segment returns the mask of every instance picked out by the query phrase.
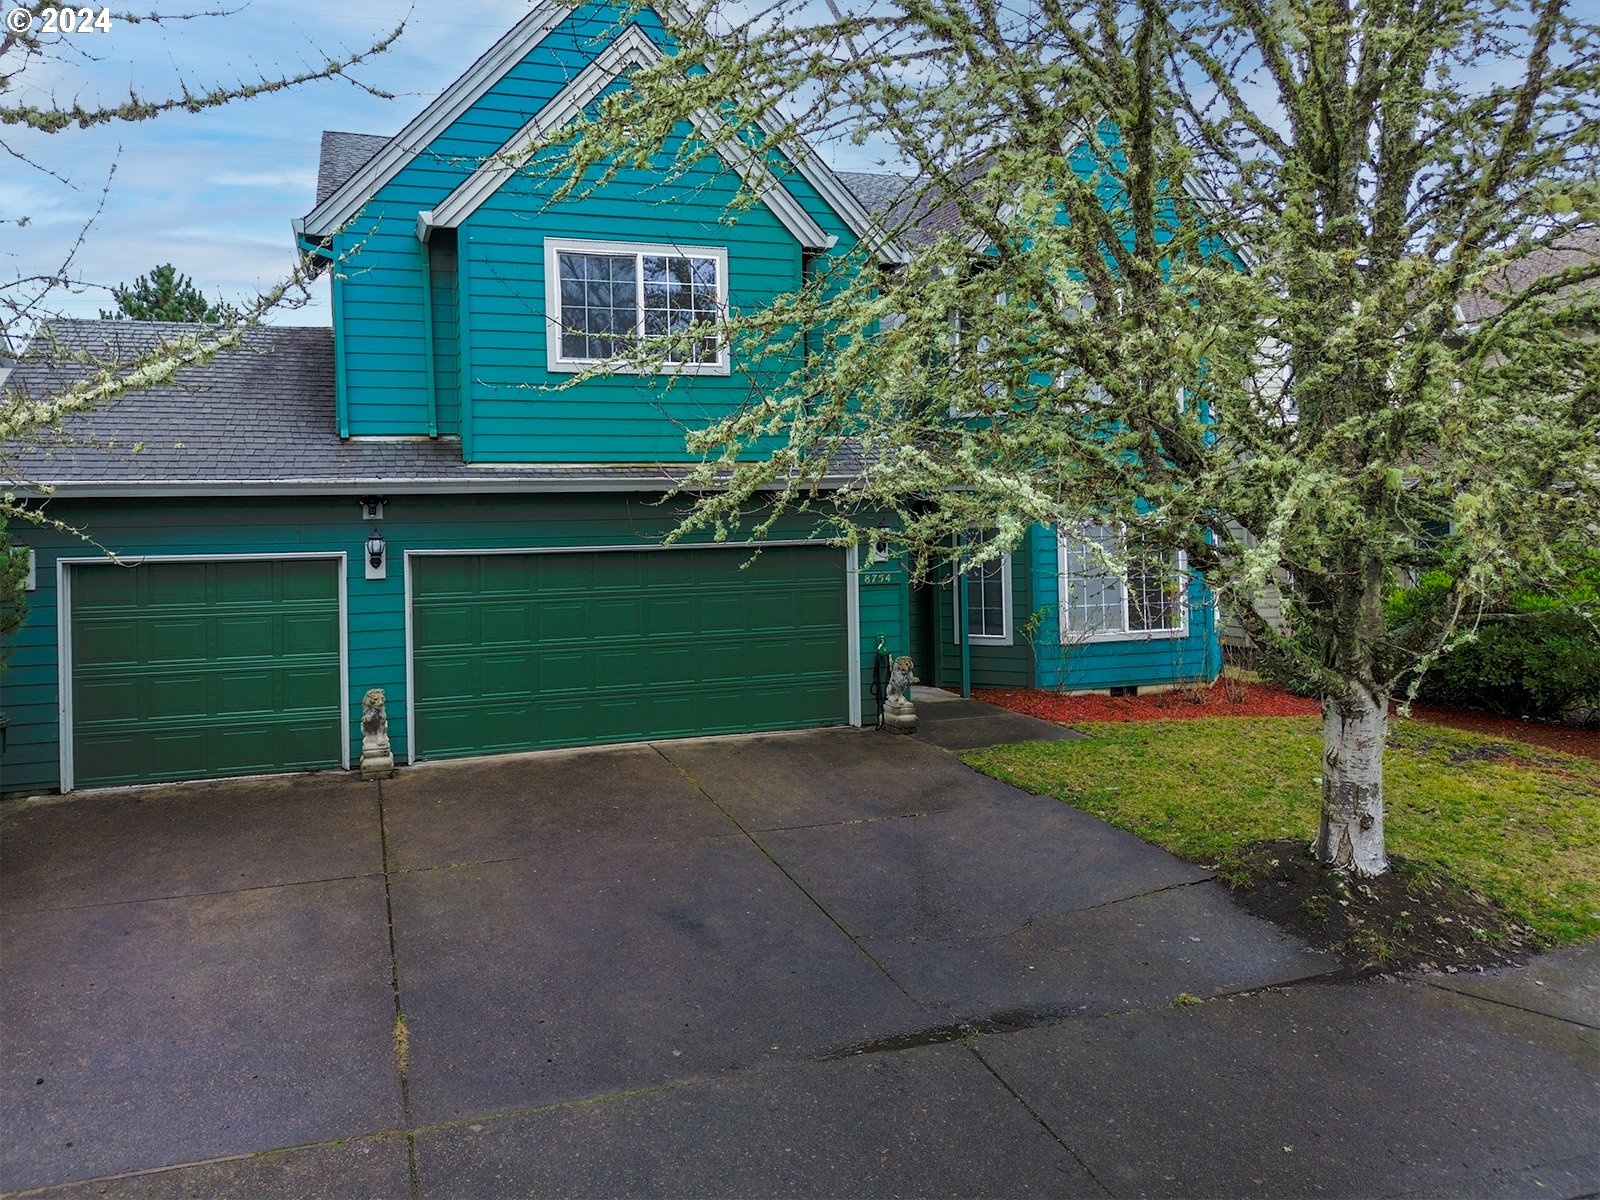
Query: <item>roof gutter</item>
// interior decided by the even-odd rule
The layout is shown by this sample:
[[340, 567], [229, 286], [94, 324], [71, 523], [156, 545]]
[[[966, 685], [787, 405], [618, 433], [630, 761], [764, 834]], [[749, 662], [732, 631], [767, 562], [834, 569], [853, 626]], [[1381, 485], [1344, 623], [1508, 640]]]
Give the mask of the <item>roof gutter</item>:
[[[108, 498], [162, 498], [362, 495], [377, 491], [392, 495], [595, 493], [659, 493], [681, 485], [684, 480], [665, 476], [650, 478], [531, 478], [524, 476], [501, 479], [466, 480], [458, 479], [351, 478], [273, 482], [227, 480], [156, 484], [122, 481], [95, 481], [36, 485], [16, 490], [16, 498], [54, 500]], [[824, 476], [815, 486], [824, 491], [838, 490], [858, 483], [856, 476]], [[763, 484], [758, 490], [768, 492], [780, 490], [781, 483]], [[44, 485], [51, 489], [48, 493], [37, 490]]]

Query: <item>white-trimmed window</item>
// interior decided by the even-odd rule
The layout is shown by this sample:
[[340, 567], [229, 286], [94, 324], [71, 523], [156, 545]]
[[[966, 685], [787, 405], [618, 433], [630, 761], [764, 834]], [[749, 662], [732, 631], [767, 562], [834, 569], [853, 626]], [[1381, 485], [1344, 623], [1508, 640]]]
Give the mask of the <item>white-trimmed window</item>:
[[[1079, 640], [1175, 638], [1187, 634], [1186, 572], [1183, 554], [1144, 545], [1138, 540], [1126, 541], [1121, 526], [1091, 523], [1076, 534], [1060, 534], [1061, 618], [1063, 644]], [[1110, 568], [1106, 556], [1126, 561], [1126, 577], [1118, 577]]]
[[1012, 567], [1010, 554], [1001, 554], [953, 575], [954, 599], [952, 621], [952, 642], [961, 644], [960, 625], [962, 613], [962, 588], [966, 589], [967, 641], [972, 644], [1012, 645]]
[[557, 372], [573, 372], [636, 351], [640, 338], [674, 338], [661, 369], [669, 373], [728, 374], [729, 368], [727, 340], [716, 329], [727, 311], [728, 263], [726, 248], [658, 244], [546, 239], [545, 248], [548, 368]]

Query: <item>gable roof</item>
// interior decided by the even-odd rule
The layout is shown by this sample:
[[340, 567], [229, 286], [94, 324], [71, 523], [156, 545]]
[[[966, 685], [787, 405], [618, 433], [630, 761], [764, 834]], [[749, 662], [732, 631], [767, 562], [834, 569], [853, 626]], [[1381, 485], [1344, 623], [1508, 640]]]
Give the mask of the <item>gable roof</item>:
[[535, 7], [484, 53], [469, 69], [327, 196], [320, 199], [309, 215], [296, 222], [296, 232], [314, 241], [328, 236], [354, 218], [366, 201], [426, 149], [433, 140], [469, 109], [574, 11], [568, 5], [546, 2]]
[[[635, 24], [620, 33], [571, 81], [434, 209], [418, 213], [418, 235], [425, 241], [433, 228], [456, 228], [499, 189], [517, 175], [531, 147], [552, 130], [568, 125], [627, 68], [653, 62], [662, 56], [661, 48]], [[760, 157], [735, 137], [714, 143], [714, 131], [719, 122], [713, 114], [702, 111], [691, 118], [695, 129], [707, 141], [716, 145], [716, 153], [803, 246], [809, 249], [831, 249], [837, 239], [827, 234], [772, 174]]]
[[[543, 0], [407, 125], [324, 195], [320, 170], [318, 200], [311, 213], [293, 223], [297, 236], [314, 242], [326, 239], [356, 216], [367, 201], [428, 148], [432, 141], [487, 93], [575, 11], [573, 7], [550, 0]], [[811, 152], [790, 156], [795, 168], [856, 235], [886, 261], [899, 263], [907, 258], [903, 248], [878, 230], [867, 208], [824, 162]], [[339, 155], [354, 151], [349, 142], [334, 143]], [[323, 161], [334, 157], [325, 143]], [[761, 127], [770, 137], [775, 131], [765, 123]]]

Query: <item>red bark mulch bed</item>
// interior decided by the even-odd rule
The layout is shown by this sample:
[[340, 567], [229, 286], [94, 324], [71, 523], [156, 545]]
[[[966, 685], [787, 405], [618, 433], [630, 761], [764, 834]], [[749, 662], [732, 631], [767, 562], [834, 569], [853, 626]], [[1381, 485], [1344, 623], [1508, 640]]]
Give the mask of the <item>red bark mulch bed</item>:
[[[1130, 697], [1095, 695], [1071, 696], [1041, 689], [974, 689], [975, 699], [1060, 724], [1157, 721], [1219, 717], [1282, 717], [1320, 714], [1318, 700], [1293, 695], [1273, 685], [1224, 678], [1212, 687], [1185, 688]], [[1600, 760], [1600, 731], [1556, 724], [1509, 718], [1478, 711], [1417, 706], [1412, 709], [1415, 718], [1498, 738], [1517, 741]]]
[[1225, 716], [1278, 717], [1320, 714], [1320, 701], [1293, 695], [1271, 685], [1226, 679], [1211, 687], [1184, 688], [1121, 698], [1097, 694], [1073, 696], [1041, 689], [973, 689], [975, 699], [1060, 724], [1095, 722], [1136, 722], [1207, 718]]

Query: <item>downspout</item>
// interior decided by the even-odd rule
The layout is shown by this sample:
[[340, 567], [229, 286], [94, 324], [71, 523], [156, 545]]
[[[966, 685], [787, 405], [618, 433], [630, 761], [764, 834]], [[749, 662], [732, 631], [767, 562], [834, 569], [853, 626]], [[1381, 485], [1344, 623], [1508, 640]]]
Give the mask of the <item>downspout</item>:
[[331, 290], [334, 337], [335, 399], [336, 419], [339, 438], [347, 440], [350, 436], [344, 344], [345, 340], [344, 327], [343, 277], [339, 270], [339, 263], [336, 256], [333, 266]]

